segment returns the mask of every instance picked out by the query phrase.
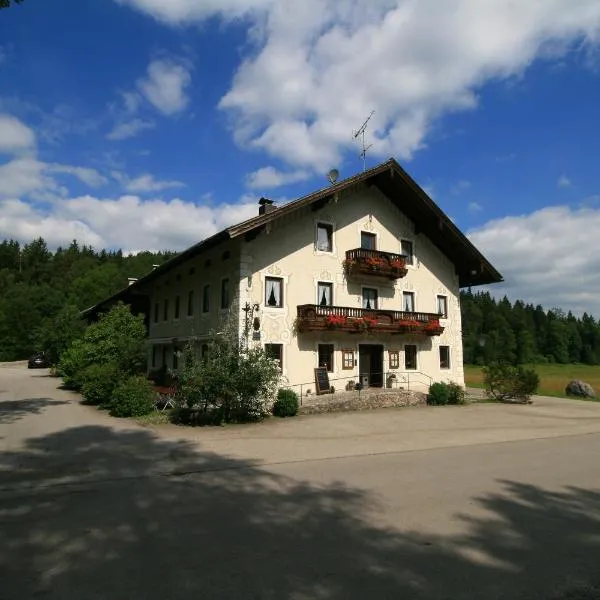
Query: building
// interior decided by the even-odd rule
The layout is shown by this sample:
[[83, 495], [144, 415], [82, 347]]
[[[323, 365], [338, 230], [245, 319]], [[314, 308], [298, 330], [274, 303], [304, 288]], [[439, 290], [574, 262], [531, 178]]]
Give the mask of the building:
[[149, 368], [178, 368], [178, 352], [192, 336], [202, 353], [227, 318], [238, 331], [242, 345], [261, 345], [280, 361], [284, 379], [290, 386], [315, 389], [315, 367], [327, 368], [330, 383], [340, 390], [350, 381], [385, 387], [394, 373], [397, 386], [409, 374], [424, 386], [430, 381], [452, 381], [464, 385], [459, 289], [463, 287], [500, 282], [502, 277], [393, 158], [381, 165], [280, 207], [262, 198], [255, 218], [229, 228], [193, 246], [129, 286], [125, 291], [93, 309], [100, 310], [115, 299], [133, 300], [146, 309], [149, 332]]

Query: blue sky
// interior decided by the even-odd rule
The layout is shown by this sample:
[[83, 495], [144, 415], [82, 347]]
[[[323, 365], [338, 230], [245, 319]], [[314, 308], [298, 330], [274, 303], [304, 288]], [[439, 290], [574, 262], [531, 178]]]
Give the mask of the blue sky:
[[283, 202], [325, 185], [325, 172], [336, 166], [344, 178], [362, 169], [351, 134], [372, 111], [370, 166], [394, 155], [506, 276], [498, 292], [536, 302], [600, 314], [600, 262], [593, 251], [600, 213], [597, 141], [600, 137], [600, 4], [594, 0], [544, 0], [515, 4], [507, 0], [305, 0], [85, 0], [29, 0], [0, 12], [0, 237], [30, 238], [42, 234], [53, 247], [75, 238], [94, 245], [135, 250], [185, 247], [227, 225], [253, 215], [261, 194]]

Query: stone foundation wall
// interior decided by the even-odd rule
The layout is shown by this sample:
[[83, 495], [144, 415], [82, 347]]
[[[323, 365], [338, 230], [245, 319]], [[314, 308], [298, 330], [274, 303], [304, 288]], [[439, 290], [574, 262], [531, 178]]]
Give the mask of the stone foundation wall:
[[374, 388], [361, 391], [339, 392], [317, 396], [304, 397], [300, 410], [300, 414], [311, 414], [331, 412], [368, 410], [380, 408], [426, 405], [426, 394], [419, 392], [401, 390], [383, 389]]

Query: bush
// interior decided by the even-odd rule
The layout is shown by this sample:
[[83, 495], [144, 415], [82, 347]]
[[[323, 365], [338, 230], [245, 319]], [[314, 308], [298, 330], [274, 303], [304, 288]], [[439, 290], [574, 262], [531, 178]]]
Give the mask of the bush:
[[153, 411], [156, 394], [151, 383], [144, 376], [133, 376], [120, 383], [113, 392], [112, 400], [110, 405], [111, 409], [110, 414], [116, 417], [124, 417], [143, 416]]
[[273, 415], [280, 417], [292, 417], [297, 415], [299, 408], [298, 396], [296, 392], [290, 389], [280, 389], [273, 407]]
[[533, 370], [525, 368], [521, 366], [514, 366], [503, 363], [496, 363], [484, 368], [485, 384], [487, 394], [489, 398], [498, 401], [514, 400], [527, 401], [531, 395], [537, 391], [540, 381], [538, 374]]
[[107, 404], [111, 401], [114, 390], [122, 381], [122, 375], [115, 363], [92, 364], [84, 370], [82, 374], [82, 394], [86, 402], [90, 404], [97, 405]]
[[76, 390], [80, 390], [83, 384], [82, 375], [86, 368], [93, 364], [115, 363], [123, 374], [132, 374], [142, 373], [145, 369], [146, 351], [146, 332], [143, 315], [133, 316], [128, 307], [120, 303], [107, 313], [102, 315], [99, 321], [89, 326], [81, 339], [77, 339], [62, 355], [58, 367], [58, 372], [63, 378], [65, 385]]
[[465, 393], [462, 387], [455, 383], [451, 382], [439, 382], [431, 384], [427, 400], [427, 404], [432, 406], [453, 405], [461, 405], [466, 402]]

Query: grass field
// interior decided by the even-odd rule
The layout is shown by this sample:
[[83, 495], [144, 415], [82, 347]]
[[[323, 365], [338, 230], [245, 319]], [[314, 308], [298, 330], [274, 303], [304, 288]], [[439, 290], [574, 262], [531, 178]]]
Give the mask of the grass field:
[[[564, 390], [568, 382], [576, 378], [590, 384], [600, 395], [600, 366], [578, 365], [539, 364], [537, 365], [527, 365], [529, 369], [533, 367], [540, 377], [540, 387], [537, 393], [541, 395], [564, 397], [565, 395]], [[465, 382], [468, 387], [483, 387], [483, 373], [481, 367], [470, 365], [465, 365]]]

